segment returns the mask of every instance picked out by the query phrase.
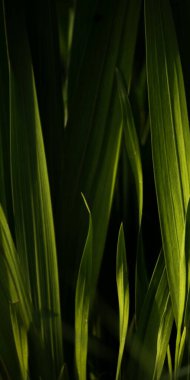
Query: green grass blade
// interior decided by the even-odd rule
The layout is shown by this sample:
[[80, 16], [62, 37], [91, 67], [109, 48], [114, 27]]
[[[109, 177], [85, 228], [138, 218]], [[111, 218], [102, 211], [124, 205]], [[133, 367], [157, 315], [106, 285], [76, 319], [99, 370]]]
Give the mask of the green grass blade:
[[[0, 342], [0, 354], [2, 359], [4, 360], [11, 375], [16, 376], [19, 366], [21, 371], [18, 376], [22, 375], [22, 379], [26, 379], [26, 374], [28, 366], [27, 349], [27, 341], [26, 334], [30, 326], [32, 318], [32, 309], [29, 294], [29, 290], [27, 291], [26, 285], [23, 281], [21, 266], [18, 257], [2, 208], [0, 208], [0, 311], [1, 317]], [[22, 334], [21, 338], [18, 333], [19, 327], [16, 319], [19, 318]], [[15, 312], [15, 306], [17, 309], [17, 318]], [[23, 342], [24, 348], [19, 344]]]
[[146, 273], [146, 268], [144, 259], [143, 254], [143, 245], [141, 233], [141, 225], [143, 206], [143, 178], [140, 148], [131, 107], [124, 78], [121, 73], [117, 68], [116, 73], [121, 106], [122, 110], [122, 124], [125, 143], [127, 154], [134, 178], [136, 190], [136, 194], [138, 209], [138, 241], [137, 248], [136, 275], [136, 282], [135, 286], [136, 290], [136, 315], [137, 319], [143, 301], [142, 296], [147, 284]]
[[93, 242], [93, 230], [91, 213], [84, 197], [83, 197], [89, 216], [89, 224], [88, 233], [80, 265], [79, 270], [76, 288], [75, 305], [75, 351], [76, 365], [78, 377], [79, 380], [86, 380], [87, 355], [88, 347], [88, 327], [89, 311], [91, 298], [92, 270], [92, 264]]
[[[21, 264], [13, 242], [7, 222], [3, 211], [0, 206], [0, 230], [1, 264], [1, 281], [6, 295], [10, 302], [16, 303], [19, 302], [20, 308], [20, 316], [22, 319], [24, 324], [28, 329], [31, 322], [32, 316], [32, 309], [30, 296], [29, 291], [25, 283]], [[9, 280], [3, 280], [5, 273]]]
[[147, 380], [153, 378], [157, 379], [162, 371], [163, 366], [166, 355], [173, 322], [173, 314], [171, 308], [167, 278], [164, 262], [163, 253], [161, 253], [152, 276], [140, 316], [136, 334], [132, 337], [131, 350], [131, 354], [134, 359], [134, 361], [129, 369], [130, 373], [138, 379], [146, 378]]
[[185, 242], [185, 250], [186, 260], [187, 278], [187, 293], [186, 306], [186, 310], [185, 315], [184, 322], [186, 326], [189, 326], [190, 320], [189, 314], [190, 312], [190, 233], [189, 235], [190, 227], [190, 201], [189, 201], [187, 210], [186, 219], [186, 223]]
[[27, 380], [28, 378], [28, 347], [27, 330], [18, 314], [17, 308], [18, 304], [10, 304], [10, 313], [13, 332], [15, 344], [19, 361], [21, 371], [21, 375], [23, 380]]
[[179, 54], [173, 22], [169, 2], [161, 0], [157, 2], [150, 0], [145, 0], [145, 7], [146, 50], [147, 60], [147, 70], [149, 101], [151, 133], [154, 171], [157, 197], [164, 253], [173, 308], [176, 322], [179, 329], [181, 324], [184, 309], [186, 276], [184, 251], [181, 249], [183, 237], [186, 210], [189, 197], [190, 185], [189, 187], [190, 169], [190, 137], [183, 79]]
[[35, 87], [30, 55], [26, 34], [23, 13], [12, 5], [7, 10], [8, 48], [9, 46], [10, 68], [11, 114], [11, 167], [13, 200], [15, 220], [17, 250], [20, 256], [20, 260], [25, 272], [25, 280], [30, 290], [39, 328], [39, 334], [47, 352], [47, 365], [49, 369], [49, 378], [53, 379], [58, 375], [63, 363], [62, 338], [58, 275], [56, 251], [52, 211], [45, 155]]
[[116, 71], [120, 99], [122, 111], [122, 123], [126, 148], [132, 170], [134, 176], [136, 188], [138, 208], [139, 208], [138, 217], [138, 224], [140, 230], [142, 216], [143, 202], [143, 179], [142, 168], [139, 143], [137, 133], [135, 127], [132, 111], [127, 92], [127, 89], [122, 75], [118, 69]]
[[157, 348], [155, 364], [154, 370], [153, 379], [156, 380], [160, 379], [166, 357], [167, 350], [168, 344], [170, 338], [172, 325], [173, 323], [173, 314], [171, 306], [171, 302], [169, 298], [168, 297], [168, 301], [166, 304], [166, 309], [161, 318], [160, 326], [159, 328], [157, 342]]
[[117, 250], [116, 269], [116, 275], [117, 287], [119, 306], [119, 322], [120, 340], [118, 360], [117, 365], [116, 380], [118, 380], [120, 375], [121, 365], [125, 344], [128, 326], [129, 310], [129, 290], [128, 273], [126, 257], [125, 239], [124, 236], [123, 225], [121, 225], [119, 230]]

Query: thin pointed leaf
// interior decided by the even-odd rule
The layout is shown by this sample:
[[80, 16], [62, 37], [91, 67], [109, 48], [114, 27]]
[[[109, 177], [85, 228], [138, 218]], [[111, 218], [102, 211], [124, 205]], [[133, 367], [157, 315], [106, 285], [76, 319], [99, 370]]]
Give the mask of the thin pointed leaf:
[[187, 292], [186, 307], [185, 318], [184, 322], [186, 326], [189, 326], [190, 320], [190, 316], [189, 318], [190, 312], [190, 232], [190, 200], [189, 200], [186, 217], [186, 223], [185, 242], [185, 249], [186, 259], [187, 277]]
[[147, 290], [147, 277], [145, 264], [143, 254], [142, 242], [141, 229], [141, 225], [143, 205], [143, 177], [141, 159], [139, 143], [137, 134], [134, 122], [132, 111], [124, 79], [122, 75], [118, 69], [116, 69], [117, 80], [121, 106], [122, 110], [122, 124], [126, 149], [135, 182], [137, 202], [138, 208], [138, 236], [137, 253], [135, 285], [136, 299], [136, 317], [138, 318], [139, 313], [141, 305], [144, 300], [142, 297], [145, 293], [143, 295], [143, 290]]
[[[27, 349], [27, 337], [26, 337], [32, 318], [32, 312], [31, 303], [29, 297], [29, 290], [27, 291], [26, 285], [23, 281], [23, 279], [21, 267], [16, 250], [13, 243], [3, 210], [0, 207], [0, 285], [2, 294], [1, 295], [0, 309], [1, 317], [1, 328], [0, 332], [1, 336], [0, 353], [6, 362], [8, 361], [9, 366], [8, 368], [11, 372], [14, 371], [16, 376], [17, 371], [15, 361], [16, 361], [20, 368], [22, 379], [26, 379], [26, 374], [28, 366]], [[22, 336], [19, 335], [19, 325], [23, 327], [21, 328]], [[7, 341], [9, 344], [6, 351], [3, 347], [7, 345]], [[17, 317], [15, 314], [14, 308], [17, 307]], [[19, 323], [17, 323], [17, 318], [19, 318]], [[4, 356], [4, 352], [8, 353]], [[20, 345], [22, 342], [24, 346]], [[13, 333], [12, 336], [11, 329]]]
[[181, 249], [182, 245], [187, 204], [189, 199], [190, 185], [190, 137], [183, 79], [179, 54], [171, 11], [168, 0], [160, 0], [156, 2], [152, 0], [145, 0], [145, 7], [146, 52], [147, 60], [147, 70], [149, 101], [151, 132], [154, 172], [163, 245], [172, 303], [176, 322], [179, 329], [181, 324], [183, 314], [185, 297], [185, 285], [186, 277], [184, 251]]
[[138, 209], [139, 209], [138, 214], [138, 224], [140, 230], [142, 216], [143, 200], [143, 181], [142, 168], [139, 143], [137, 133], [135, 127], [132, 111], [128, 96], [126, 87], [122, 75], [117, 68], [116, 72], [121, 105], [122, 111], [122, 123], [124, 134], [125, 144], [135, 181], [137, 197]]
[[118, 380], [120, 375], [121, 365], [125, 344], [128, 326], [129, 310], [129, 287], [128, 274], [126, 256], [125, 240], [124, 236], [123, 225], [121, 225], [119, 230], [117, 250], [116, 269], [116, 274], [117, 288], [119, 304], [119, 322], [120, 340], [118, 360], [117, 365], [116, 380]]
[[11, 320], [15, 344], [17, 351], [22, 378], [23, 380], [27, 380], [28, 378], [28, 348], [27, 331], [26, 326], [24, 326], [23, 322], [20, 317], [19, 319], [19, 314], [17, 308], [17, 304], [10, 304], [10, 310]]
[[91, 297], [92, 271], [92, 260], [93, 238], [93, 234], [92, 219], [90, 211], [88, 206], [84, 197], [83, 197], [89, 216], [89, 224], [88, 233], [80, 265], [79, 270], [76, 288], [75, 305], [75, 352], [77, 372], [79, 380], [86, 380], [87, 353], [88, 347], [88, 326], [89, 312]]
[[[10, 232], [5, 216], [1, 207], [0, 208], [0, 246], [1, 252], [0, 256], [1, 264], [1, 285], [4, 289], [7, 299], [11, 302], [16, 303], [18, 302], [20, 306], [20, 315], [27, 329], [28, 329], [32, 319], [32, 313], [31, 300], [29, 297], [29, 288], [25, 285], [21, 262], [19, 262], [18, 252], [17, 254]], [[3, 282], [4, 274], [6, 274], [9, 280]]]
[[[36, 312], [40, 316], [37, 321], [41, 338], [47, 352], [47, 366], [49, 366], [49, 379], [58, 376], [63, 363], [62, 336], [57, 262], [54, 230], [48, 178], [44, 148], [39, 115], [33, 73], [22, 10], [11, 2], [7, 7], [7, 19], [8, 41], [10, 64], [11, 118], [11, 163], [12, 185], [17, 248], [24, 271], [27, 284], [30, 289], [32, 301]], [[40, 317], [45, 312], [50, 315], [45, 318]], [[52, 318], [51, 313], [57, 315]]]
[[160, 325], [158, 333], [156, 358], [153, 377], [154, 380], [159, 380], [161, 376], [166, 356], [168, 344], [170, 338], [172, 325], [173, 323], [173, 314], [170, 301], [168, 298], [168, 301], [166, 305], [166, 309], [162, 316]]
[[151, 280], [140, 316], [136, 335], [132, 337], [131, 348], [131, 353], [134, 358], [134, 361], [129, 369], [130, 373], [137, 379], [143, 379], [141, 378], [152, 379], [154, 375], [156, 379], [159, 373], [161, 373], [166, 355], [173, 322], [173, 315], [171, 310], [171, 306], [166, 272], [164, 264], [163, 253], [161, 253], [158, 260]]

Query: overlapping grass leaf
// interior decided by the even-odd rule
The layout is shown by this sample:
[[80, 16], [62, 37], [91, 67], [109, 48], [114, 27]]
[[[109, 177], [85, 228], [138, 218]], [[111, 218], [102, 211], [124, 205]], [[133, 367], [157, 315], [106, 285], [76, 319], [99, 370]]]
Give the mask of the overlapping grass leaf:
[[190, 186], [190, 137], [184, 86], [179, 53], [169, 1], [162, 0], [155, 2], [151, 0], [145, 0], [145, 7], [146, 51], [150, 118], [154, 172], [159, 213], [163, 245], [164, 252], [172, 303], [176, 322], [179, 329], [181, 324], [184, 310], [186, 280], [185, 259], [185, 255], [182, 246], [186, 211], [189, 198]]
[[125, 344], [128, 326], [129, 312], [129, 284], [127, 264], [126, 255], [125, 240], [124, 236], [123, 225], [121, 225], [119, 230], [117, 250], [116, 267], [116, 277], [117, 287], [119, 306], [119, 342], [120, 340], [118, 359], [117, 365], [116, 380], [118, 380], [120, 375], [121, 366], [122, 360]]
[[143, 178], [140, 151], [139, 143], [137, 133], [135, 127], [132, 111], [127, 92], [127, 89], [123, 77], [122, 79], [122, 74], [117, 68], [116, 72], [121, 105], [122, 111], [122, 122], [125, 144], [130, 163], [134, 177], [137, 195], [138, 213], [138, 225], [140, 230], [142, 216], [143, 202]]
[[57, 377], [63, 364], [62, 335], [57, 262], [55, 241], [50, 194], [44, 148], [34, 80], [32, 67], [24, 20], [23, 9], [8, 2], [6, 11], [7, 19], [8, 41], [10, 65], [11, 146], [11, 167], [13, 200], [17, 249], [25, 277], [26, 284], [29, 288], [36, 316], [36, 327], [47, 353], [48, 376], [52, 379]]
[[[27, 349], [28, 351], [27, 335], [32, 319], [32, 311], [31, 300], [29, 296], [29, 289], [27, 290], [17, 252], [16, 251], [2, 208], [0, 208], [0, 247], [1, 251], [0, 256], [0, 285], [2, 294], [1, 295], [1, 306], [0, 304], [2, 327], [5, 331], [1, 329], [1, 333], [4, 338], [4, 340], [8, 333], [10, 342], [8, 350], [8, 359], [10, 356], [11, 363], [8, 364], [15, 369], [14, 361], [18, 362], [18, 366], [20, 367], [22, 379], [27, 379], [28, 363], [28, 358]], [[3, 359], [4, 357], [3, 353], [1, 348], [1, 355]], [[8, 360], [6, 356], [4, 360]]]
[[86, 380], [87, 357], [88, 345], [88, 328], [89, 312], [92, 292], [91, 291], [92, 278], [93, 272], [92, 268], [93, 258], [93, 230], [92, 219], [90, 211], [85, 199], [84, 197], [85, 204], [89, 215], [89, 224], [88, 233], [80, 265], [79, 270], [76, 288], [75, 303], [75, 349], [76, 365], [78, 377], [79, 380]]
[[166, 355], [173, 322], [173, 315], [172, 311], [168, 285], [166, 271], [164, 263], [163, 252], [160, 253], [154, 272], [151, 279], [144, 303], [140, 315], [136, 334], [133, 337], [131, 344], [131, 354], [134, 360], [129, 368], [130, 373], [138, 379], [146, 378], [147, 379], [158, 379], [161, 373]]

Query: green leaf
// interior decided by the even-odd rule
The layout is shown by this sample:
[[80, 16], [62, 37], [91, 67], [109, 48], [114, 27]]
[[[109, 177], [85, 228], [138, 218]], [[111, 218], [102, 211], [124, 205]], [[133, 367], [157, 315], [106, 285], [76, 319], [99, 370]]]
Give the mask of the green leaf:
[[28, 378], [28, 345], [27, 334], [27, 330], [19, 316], [17, 308], [17, 304], [10, 304], [10, 310], [11, 320], [13, 332], [15, 343], [16, 348], [20, 366], [22, 377], [23, 380], [27, 380]]
[[[57, 260], [51, 202], [45, 155], [40, 121], [34, 79], [25, 27], [23, 12], [11, 3], [7, 8], [7, 23], [10, 66], [11, 124], [11, 167], [13, 200], [16, 235], [16, 243], [22, 267], [24, 269], [23, 276], [30, 291], [35, 313], [39, 314], [48, 311], [47, 318], [40, 317], [35, 323], [47, 353], [47, 360], [48, 376], [52, 379], [57, 377], [63, 364], [62, 335]], [[52, 313], [56, 315], [52, 318]]]
[[116, 274], [117, 288], [119, 304], [119, 323], [120, 339], [119, 352], [117, 366], [116, 380], [118, 380], [120, 375], [121, 365], [125, 344], [128, 326], [129, 312], [129, 287], [128, 274], [126, 257], [125, 240], [124, 236], [123, 225], [121, 225], [119, 230], [117, 250], [116, 269]]
[[160, 379], [162, 372], [165, 360], [168, 347], [168, 343], [170, 338], [172, 325], [173, 323], [173, 314], [171, 306], [171, 302], [169, 298], [168, 301], [166, 305], [166, 309], [162, 315], [159, 330], [158, 332], [157, 345], [156, 359], [155, 363], [153, 379], [156, 380]]
[[83, 197], [89, 216], [89, 224], [88, 233], [80, 265], [79, 270], [76, 288], [75, 305], [75, 352], [76, 364], [77, 372], [79, 380], [86, 380], [87, 353], [88, 347], [88, 329], [89, 311], [91, 298], [91, 294], [92, 274], [93, 274], [92, 267], [93, 241], [93, 230], [91, 213], [84, 197]]
[[0, 251], [1, 269], [1, 273], [0, 280], [2, 288], [3, 288], [8, 301], [12, 303], [19, 303], [20, 315], [24, 324], [28, 329], [32, 319], [32, 308], [29, 290], [24, 282], [23, 269], [19, 259], [18, 253], [16, 251], [10, 232], [5, 216], [1, 207], [0, 208], [0, 245], [1, 253]]
[[154, 272], [151, 279], [144, 303], [140, 315], [136, 334], [132, 338], [130, 350], [134, 360], [128, 370], [134, 376], [139, 380], [143, 378], [150, 379], [158, 379], [161, 373], [166, 355], [173, 322], [173, 316], [170, 299], [166, 272], [164, 264], [163, 252], [159, 256]]
[[144, 290], [147, 290], [147, 279], [146, 268], [143, 255], [144, 256], [142, 244], [141, 224], [143, 207], [143, 177], [141, 159], [139, 143], [134, 121], [131, 107], [124, 78], [121, 72], [116, 68], [116, 73], [121, 106], [122, 110], [122, 124], [126, 149], [129, 161], [131, 167], [135, 182], [137, 202], [138, 208], [138, 237], [137, 252], [135, 285], [136, 295], [136, 317], [138, 317], [142, 302], [143, 302]]
[[178, 335], [176, 341], [176, 346], [178, 343], [179, 347], [176, 348], [175, 362], [175, 375], [177, 379], [177, 374], [179, 373], [183, 357], [184, 349], [185, 345], [186, 335], [187, 332], [186, 325], [183, 329], [182, 335], [181, 333], [178, 338]]
[[122, 111], [122, 124], [124, 133], [125, 143], [126, 148], [128, 156], [134, 177], [135, 181], [137, 196], [137, 201], [139, 210], [138, 215], [138, 220], [139, 228], [140, 230], [142, 216], [143, 202], [143, 178], [141, 161], [139, 143], [137, 133], [135, 127], [132, 111], [127, 92], [127, 89], [122, 75], [118, 69], [116, 69], [116, 72], [121, 105]]
[[[22, 353], [27, 352], [27, 343], [26, 334], [32, 319], [32, 309], [29, 295], [29, 291], [23, 281], [22, 270], [18, 257], [2, 208], [0, 208], [0, 314], [1, 318], [0, 341], [0, 355], [10, 374], [14, 378], [15, 376], [22, 377], [22, 379], [26, 379], [26, 374], [28, 365], [27, 360], [27, 355], [25, 355], [23, 359]], [[13, 312], [11, 313], [15, 307], [17, 307], [17, 311], [20, 322], [20, 326], [22, 326], [22, 338], [20, 339], [18, 335], [19, 327], [14, 317], [14, 324], [13, 321]], [[24, 347], [20, 346], [21, 341], [24, 343]]]
[[185, 259], [184, 249], [182, 250], [185, 219], [186, 211], [189, 198], [190, 186], [189, 187], [190, 177], [190, 137], [186, 103], [183, 79], [179, 54], [169, 1], [167, 0], [160, 0], [156, 2], [152, 0], [145, 0], [145, 7], [146, 54], [147, 58], [147, 73], [150, 119], [154, 173], [163, 245], [163, 246], [173, 309], [176, 322], [179, 329], [181, 325], [184, 309], [186, 280]]
[[187, 278], [187, 282], [186, 287], [187, 285], [187, 291], [186, 308], [184, 322], [186, 326], [189, 326], [190, 320], [189, 316], [190, 308], [190, 233], [189, 235], [190, 229], [190, 202], [189, 200], [186, 217], [186, 222], [185, 241], [185, 248], [186, 262]]

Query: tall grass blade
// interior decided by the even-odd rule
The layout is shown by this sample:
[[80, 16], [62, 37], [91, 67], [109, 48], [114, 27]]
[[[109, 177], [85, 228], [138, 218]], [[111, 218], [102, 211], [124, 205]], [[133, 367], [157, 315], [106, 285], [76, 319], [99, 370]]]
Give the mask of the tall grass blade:
[[190, 278], [190, 233], [189, 235], [190, 227], [190, 202], [189, 200], [186, 217], [186, 222], [185, 241], [185, 249], [186, 261], [187, 279], [187, 291], [186, 308], [184, 322], [186, 326], [189, 326], [190, 320]]
[[10, 60], [11, 134], [11, 166], [13, 199], [17, 249], [20, 256], [21, 265], [24, 269], [26, 283], [29, 288], [36, 315], [36, 325], [47, 354], [47, 363], [49, 378], [57, 378], [63, 363], [62, 338], [58, 276], [55, 239], [46, 162], [34, 80], [24, 21], [23, 10], [8, 1], [7, 6], [7, 23], [9, 56]]
[[87, 355], [88, 345], [88, 326], [89, 312], [91, 297], [91, 293], [92, 277], [93, 273], [92, 268], [93, 241], [93, 230], [91, 213], [84, 197], [83, 197], [89, 216], [89, 224], [88, 233], [80, 265], [79, 270], [77, 281], [75, 301], [75, 349], [76, 365], [78, 377], [79, 380], [86, 380]]
[[142, 168], [139, 143], [137, 133], [135, 127], [131, 106], [128, 98], [127, 89], [121, 72], [116, 68], [116, 73], [117, 77], [119, 93], [122, 111], [122, 123], [126, 148], [135, 181], [137, 195], [138, 211], [138, 224], [140, 230], [142, 216], [143, 202], [143, 181]]
[[24, 326], [23, 322], [19, 316], [17, 309], [17, 304], [10, 304], [10, 310], [11, 320], [14, 338], [16, 348], [20, 366], [22, 379], [27, 380], [28, 378], [28, 346], [27, 331], [26, 326]]
[[147, 71], [149, 102], [151, 132], [154, 172], [163, 245], [163, 247], [174, 315], [179, 330], [182, 322], [186, 292], [186, 280], [185, 255], [182, 246], [186, 211], [189, 198], [190, 186], [190, 137], [184, 86], [179, 54], [169, 1], [161, 0], [155, 2], [151, 0], [145, 0], [145, 7], [146, 52], [147, 58]]
[[126, 257], [125, 239], [124, 236], [123, 225], [121, 225], [119, 230], [117, 250], [116, 269], [116, 275], [117, 287], [119, 306], [119, 332], [120, 340], [118, 360], [117, 365], [116, 380], [118, 380], [120, 375], [121, 366], [122, 360], [125, 344], [127, 332], [128, 325], [129, 311], [129, 288], [128, 273]]
[[173, 322], [173, 314], [171, 306], [171, 302], [168, 297], [168, 301], [166, 305], [166, 309], [161, 318], [160, 326], [159, 328], [157, 342], [157, 348], [155, 364], [153, 378], [155, 380], [159, 380], [161, 376], [164, 364], [166, 357], [167, 350], [169, 339], [170, 341], [171, 330]]
[[150, 282], [146, 297], [140, 315], [136, 334], [131, 343], [131, 354], [134, 359], [131, 369], [129, 366], [130, 373], [138, 379], [146, 378], [147, 380], [152, 378], [157, 379], [161, 373], [166, 355], [173, 322], [173, 315], [170, 302], [167, 278], [164, 262], [163, 253], [161, 253], [158, 260]]
[[[27, 340], [27, 332], [29, 329], [32, 318], [32, 312], [31, 301], [29, 295], [29, 290], [24, 282], [20, 263], [4, 214], [2, 208], [0, 208], [0, 246], [1, 250], [0, 257], [0, 282], [1, 300], [0, 304], [1, 322], [1, 328], [0, 332], [2, 341], [0, 345], [0, 354], [3, 359], [4, 357], [4, 351], [7, 352], [4, 359], [8, 361], [10, 371], [15, 370], [15, 375], [17, 372], [15, 361], [18, 362], [21, 371], [22, 379], [26, 379], [26, 375], [28, 367]], [[7, 341], [7, 350], [2, 348]]]
[[116, 73], [121, 106], [122, 110], [122, 124], [125, 143], [127, 154], [134, 178], [135, 182], [137, 202], [138, 208], [138, 235], [137, 239], [138, 241], [137, 248], [136, 275], [136, 282], [135, 286], [136, 290], [136, 317], [138, 318], [142, 302], [143, 302], [142, 295], [144, 295], [144, 290], [146, 289], [147, 281], [147, 277], [143, 249], [143, 245], [141, 233], [141, 225], [143, 206], [143, 178], [141, 158], [139, 143], [134, 121], [133, 115], [130, 103], [128, 96], [127, 89], [124, 78], [121, 72], [116, 68]]

